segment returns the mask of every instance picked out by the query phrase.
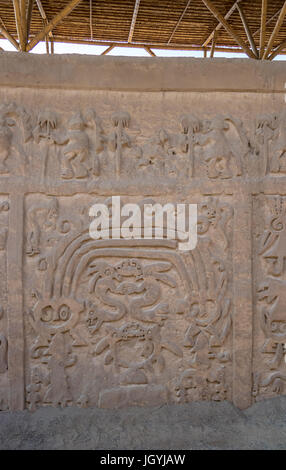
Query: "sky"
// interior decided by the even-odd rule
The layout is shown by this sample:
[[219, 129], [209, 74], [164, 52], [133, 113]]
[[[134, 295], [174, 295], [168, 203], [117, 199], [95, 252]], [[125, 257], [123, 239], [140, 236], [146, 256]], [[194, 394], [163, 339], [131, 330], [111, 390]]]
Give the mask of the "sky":
[[[108, 47], [104, 46], [86, 45], [81, 44], [55, 43], [54, 46], [54, 54], [66, 54], [70, 53], [94, 55], [99, 55]], [[203, 57], [203, 51], [187, 51], [154, 49], [155, 54], [159, 57]], [[151, 57], [145, 49], [141, 48], [116, 47], [107, 54], [111, 56], [142, 56]], [[243, 53], [233, 53], [215, 52], [215, 57], [238, 58], [243, 58], [248, 57]], [[40, 42], [30, 53], [45, 54], [46, 52], [46, 47], [45, 42]], [[10, 43], [10, 42], [4, 39], [0, 39], [0, 47], [7, 51], [15, 51], [15, 48]], [[286, 55], [279, 55], [273, 60], [286, 60]]]

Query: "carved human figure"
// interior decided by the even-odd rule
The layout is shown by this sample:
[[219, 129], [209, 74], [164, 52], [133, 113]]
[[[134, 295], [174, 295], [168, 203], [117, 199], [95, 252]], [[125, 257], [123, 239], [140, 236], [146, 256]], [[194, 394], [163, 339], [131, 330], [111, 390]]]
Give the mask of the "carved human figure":
[[39, 113], [37, 120], [36, 126], [33, 131], [33, 136], [36, 143], [39, 144], [41, 141], [45, 144], [42, 149], [43, 156], [42, 167], [42, 178], [43, 180], [46, 176], [48, 162], [50, 155], [50, 151], [51, 145], [55, 144], [56, 138], [56, 129], [58, 125], [58, 118], [57, 114], [51, 111], [46, 110]]
[[31, 369], [31, 377], [30, 384], [26, 387], [27, 397], [27, 401], [29, 405], [29, 409], [30, 411], [34, 411], [37, 407], [39, 405], [42, 403], [42, 391], [43, 379], [41, 371], [39, 367], [36, 366]]
[[226, 132], [231, 128], [225, 117], [217, 116], [211, 120], [203, 121], [202, 126], [202, 131], [195, 139], [196, 144], [205, 147], [204, 156], [204, 160], [207, 165], [208, 176], [211, 178], [224, 178], [224, 179], [232, 177], [231, 163], [235, 161], [236, 171], [236, 176], [240, 176], [242, 173], [242, 161], [239, 152], [236, 152], [234, 148], [230, 143], [226, 136]]
[[49, 230], [55, 228], [55, 224], [57, 220], [59, 212], [58, 202], [56, 198], [52, 198], [47, 201], [40, 201], [31, 205], [27, 212], [28, 225], [29, 229], [27, 236], [26, 245], [26, 253], [30, 256], [40, 253], [40, 244], [41, 230], [44, 228]]
[[119, 111], [112, 115], [112, 122], [114, 127], [114, 131], [109, 135], [109, 145], [111, 149], [115, 154], [115, 172], [116, 178], [120, 177], [123, 153], [124, 147], [131, 147], [131, 139], [127, 133], [124, 129], [129, 127], [130, 122], [131, 118], [128, 112]]
[[64, 146], [61, 165], [61, 175], [63, 179], [70, 179], [75, 178], [79, 179], [86, 178], [89, 173], [88, 163], [90, 143], [89, 142], [89, 138], [85, 130], [85, 123], [81, 113], [75, 113], [70, 119], [67, 124], [67, 131], [65, 136], [62, 141], [65, 145]]
[[272, 163], [269, 163], [269, 143], [273, 140], [275, 131], [277, 129], [278, 121], [278, 117], [275, 113], [274, 115], [262, 115], [258, 118], [257, 123], [255, 135], [256, 139], [256, 143], [257, 153], [259, 153], [260, 148], [262, 153], [263, 163], [262, 174], [265, 175], [267, 174], [270, 168], [269, 168]]
[[[161, 338], [160, 327], [157, 325], [150, 327], [143, 326], [141, 323], [128, 323], [119, 328], [114, 328], [110, 327], [107, 335], [99, 341], [95, 349], [95, 354], [98, 355], [105, 351], [105, 364], [113, 364], [115, 371], [119, 372], [121, 369], [125, 370], [119, 379], [122, 385], [142, 384], [148, 383], [146, 372], [154, 372], [154, 366], [157, 365], [161, 371], [164, 369], [165, 363], [162, 353], [163, 349], [165, 349], [179, 357], [182, 357], [182, 350], [175, 344]], [[126, 346], [129, 342], [135, 353], [131, 356], [126, 354]]]
[[50, 372], [49, 377], [49, 385], [44, 398], [44, 403], [51, 403], [55, 406], [65, 406], [68, 402], [72, 401], [72, 397], [69, 386], [68, 379], [66, 372], [66, 368], [74, 365], [76, 361], [76, 356], [72, 353], [72, 349], [68, 342], [65, 334], [60, 332], [54, 335], [52, 339], [48, 350], [45, 355], [46, 360]]
[[191, 114], [188, 114], [181, 117], [181, 124], [183, 132], [186, 137], [185, 147], [185, 151], [188, 156], [188, 162], [187, 177], [193, 177], [195, 169], [194, 166], [194, 154], [195, 134], [199, 132], [201, 126], [200, 122], [196, 117]]
[[270, 160], [270, 173], [281, 173], [285, 174], [286, 172], [286, 113], [282, 112], [277, 119], [271, 119], [274, 120], [275, 125], [271, 125], [274, 129], [272, 140], [271, 151], [272, 157]]
[[9, 173], [6, 163], [7, 158], [9, 157], [11, 145], [12, 137], [12, 132], [9, 126], [7, 118], [0, 114], [0, 174], [4, 174]]
[[156, 172], [157, 171], [159, 175], [163, 176], [165, 173], [165, 164], [166, 154], [165, 145], [168, 139], [166, 131], [164, 129], [160, 129], [158, 133], [153, 137], [150, 138], [142, 147], [140, 158], [138, 158], [137, 165], [139, 169], [151, 169]]
[[108, 140], [105, 135], [101, 120], [97, 114], [94, 109], [87, 109], [85, 113], [85, 118], [86, 126], [92, 128], [95, 133], [95, 141], [92, 167], [92, 171], [94, 176], [99, 176], [100, 172], [100, 165], [99, 156], [102, 151], [104, 151]]
[[[0, 174], [8, 174], [10, 171], [7, 165], [7, 159], [11, 154], [11, 150], [14, 149], [19, 155], [21, 159], [20, 165], [28, 163], [26, 162], [27, 156], [25, 150], [22, 144], [28, 142], [32, 135], [30, 124], [30, 117], [23, 107], [17, 106], [14, 102], [9, 104], [0, 106]], [[12, 127], [17, 125], [21, 129], [22, 133], [20, 134], [22, 141], [18, 138], [17, 142], [13, 142], [13, 134], [11, 128]]]

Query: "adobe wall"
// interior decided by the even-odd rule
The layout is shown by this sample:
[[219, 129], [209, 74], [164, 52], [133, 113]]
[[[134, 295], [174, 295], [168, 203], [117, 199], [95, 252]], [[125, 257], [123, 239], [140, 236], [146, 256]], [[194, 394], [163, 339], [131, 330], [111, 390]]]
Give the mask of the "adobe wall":
[[[286, 293], [286, 241], [285, 212], [286, 208], [285, 63], [236, 59], [185, 59], [64, 56], [44, 56], [0, 52], [0, 406], [2, 410], [34, 409], [41, 405], [114, 408], [126, 406], [229, 400], [242, 409], [259, 400], [285, 393]], [[120, 195], [123, 203], [138, 203], [142, 208], [145, 202], [198, 204], [198, 245], [192, 252], [178, 250], [178, 240], [92, 240], [89, 235], [89, 209], [95, 202], [108, 203], [113, 195]]]

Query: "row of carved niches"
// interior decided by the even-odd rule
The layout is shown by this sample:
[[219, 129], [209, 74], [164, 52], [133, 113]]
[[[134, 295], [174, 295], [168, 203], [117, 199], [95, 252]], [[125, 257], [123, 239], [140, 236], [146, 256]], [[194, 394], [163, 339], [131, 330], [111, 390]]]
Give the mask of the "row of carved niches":
[[[0, 176], [14, 175], [18, 176], [35, 177], [41, 183], [48, 179], [55, 181], [110, 179], [151, 177], [158, 178], [179, 178], [184, 181], [197, 177], [205, 177], [212, 180], [235, 178], [246, 176], [282, 175], [286, 173], [285, 151], [286, 145], [285, 123], [286, 113], [259, 116], [246, 124], [234, 115], [198, 116], [188, 114], [177, 117], [177, 125], [171, 129], [158, 127], [154, 121], [154, 131], [151, 135], [140, 129], [140, 122], [134, 121], [128, 111], [119, 111], [103, 118], [93, 109], [64, 113], [60, 111], [46, 110], [33, 111], [13, 103], [0, 105]], [[148, 120], [148, 116], [142, 116], [142, 120]]]
[[[84, 195], [53, 197], [40, 194], [29, 194], [25, 201], [25, 243], [24, 272], [26, 404], [32, 410], [39, 406], [83, 406], [116, 407], [136, 405], [156, 405], [168, 402], [181, 403], [197, 400], [232, 400], [232, 299], [233, 213], [231, 197], [197, 197], [191, 203], [199, 203], [198, 244], [194, 251], [185, 252], [178, 249], [178, 240], [156, 239], [137, 240], [119, 239], [94, 240], [89, 237], [88, 228], [90, 220], [83, 207], [88, 208], [96, 202], [110, 204], [110, 200]], [[126, 197], [121, 203], [134, 202], [143, 205], [151, 200]], [[162, 197], [155, 202], [166, 203]]]
[[7, 335], [7, 305], [8, 301], [7, 282], [7, 240], [9, 224], [9, 198], [5, 195], [0, 194], [0, 410], [8, 410], [9, 393], [7, 355], [8, 344]]
[[255, 300], [254, 332], [253, 393], [254, 398], [258, 400], [286, 393], [286, 365], [285, 361], [286, 343], [286, 266], [285, 262], [286, 256], [286, 198], [279, 196], [261, 196], [254, 197], [253, 210], [254, 216], [254, 252]]

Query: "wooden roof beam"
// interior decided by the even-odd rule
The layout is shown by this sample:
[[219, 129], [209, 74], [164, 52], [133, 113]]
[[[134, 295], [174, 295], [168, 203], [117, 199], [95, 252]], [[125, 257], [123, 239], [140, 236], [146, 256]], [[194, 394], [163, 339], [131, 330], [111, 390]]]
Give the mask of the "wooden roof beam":
[[68, 5], [60, 12], [38, 33], [34, 39], [29, 42], [26, 49], [28, 52], [32, 50], [40, 41], [44, 39], [47, 34], [53, 30], [64, 18], [68, 16], [71, 12], [82, 0], [71, 0]]
[[110, 46], [101, 53], [101, 55], [105, 55], [109, 53], [115, 46], [116, 45], [112, 44]]
[[236, 7], [240, 15], [241, 19], [243, 25], [250, 45], [254, 54], [255, 54], [256, 58], [259, 58], [258, 49], [257, 51], [256, 45], [255, 43], [246, 18], [244, 11], [242, 7], [238, 2], [236, 5]]
[[26, 13], [26, 0], [21, 0], [20, 5], [21, 24], [22, 29], [23, 41], [24, 46], [24, 50], [26, 49], [27, 39], [27, 32]]
[[256, 59], [257, 58], [253, 52], [251, 50], [244, 42], [235, 31], [229, 24], [225, 19], [219, 12], [214, 5], [210, 0], [202, 0], [202, 1], [209, 10], [223, 26], [230, 35], [240, 46], [249, 57], [252, 58]]
[[214, 56], [215, 49], [218, 33], [218, 31], [215, 31], [214, 34], [212, 41], [211, 49], [210, 54], [210, 58], [213, 58]]
[[262, 0], [261, 20], [260, 37], [260, 47], [259, 56], [261, 60], [262, 58], [264, 53], [265, 47], [265, 43], [266, 27], [267, 7], [267, 0]]
[[[208, 37], [203, 44], [203, 47], [206, 47], [212, 39], [214, 35], [214, 33], [222, 28], [222, 25], [219, 21], [219, 23], [216, 27]], [[236, 5], [242, 0], [236, 0], [230, 9], [224, 17], [225, 20], [228, 20], [229, 18], [235, 10], [236, 9]]]
[[132, 19], [129, 32], [128, 39], [128, 43], [132, 42], [132, 40], [135, 28], [136, 21], [139, 9], [140, 1], [141, 0], [135, 0], [135, 2]]
[[174, 35], [182, 20], [186, 12], [187, 11], [192, 0], [188, 0], [187, 4], [186, 4], [185, 8], [176, 24], [167, 42], [167, 44], [171, 44], [170, 43]]
[[41, 0], [36, 0], [37, 6], [41, 15], [41, 16], [43, 19], [48, 21], [47, 18], [45, 11], [42, 5]]
[[278, 45], [274, 51], [273, 51], [271, 55], [269, 55], [267, 59], [270, 60], [272, 60], [280, 53], [286, 48], [286, 41], [284, 41], [279, 45]]
[[286, 13], [286, 2], [285, 0], [283, 6], [281, 10], [275, 26], [267, 46], [262, 58], [265, 59], [266, 59], [271, 51], [272, 48], [276, 38], [279, 32], [285, 17]]
[[[278, 16], [281, 10], [281, 7], [273, 16], [266, 21], [266, 27]], [[255, 36], [259, 33], [261, 33], [261, 27], [253, 33], [253, 36]]]
[[30, 32], [30, 28], [32, 16], [32, 13], [34, 4], [34, 0], [28, 0], [28, 4], [26, 14], [26, 34], [26, 42], [28, 42]]
[[20, 1], [18, 0], [13, 0], [14, 11], [16, 24], [17, 33], [20, 45], [20, 49], [21, 51], [25, 51], [26, 50], [26, 46], [23, 33], [21, 17]]
[[150, 56], [156, 57], [156, 55], [148, 46], [144, 46], [144, 49], [148, 52]]
[[19, 50], [19, 45], [17, 41], [14, 38], [7, 30], [2, 19], [0, 18], [2, 25], [0, 23], [0, 34], [5, 38], [18, 50]]
[[[41, 0], [36, 0], [37, 5], [45, 26], [48, 24], [48, 19], [44, 9], [42, 5]], [[52, 54], [54, 52], [53, 35], [52, 31], [50, 31], [49, 34], [51, 46], [51, 50]], [[46, 47], [46, 51], [48, 55], [50, 53], [49, 49], [49, 45], [48, 38], [49, 37], [45, 36]]]

